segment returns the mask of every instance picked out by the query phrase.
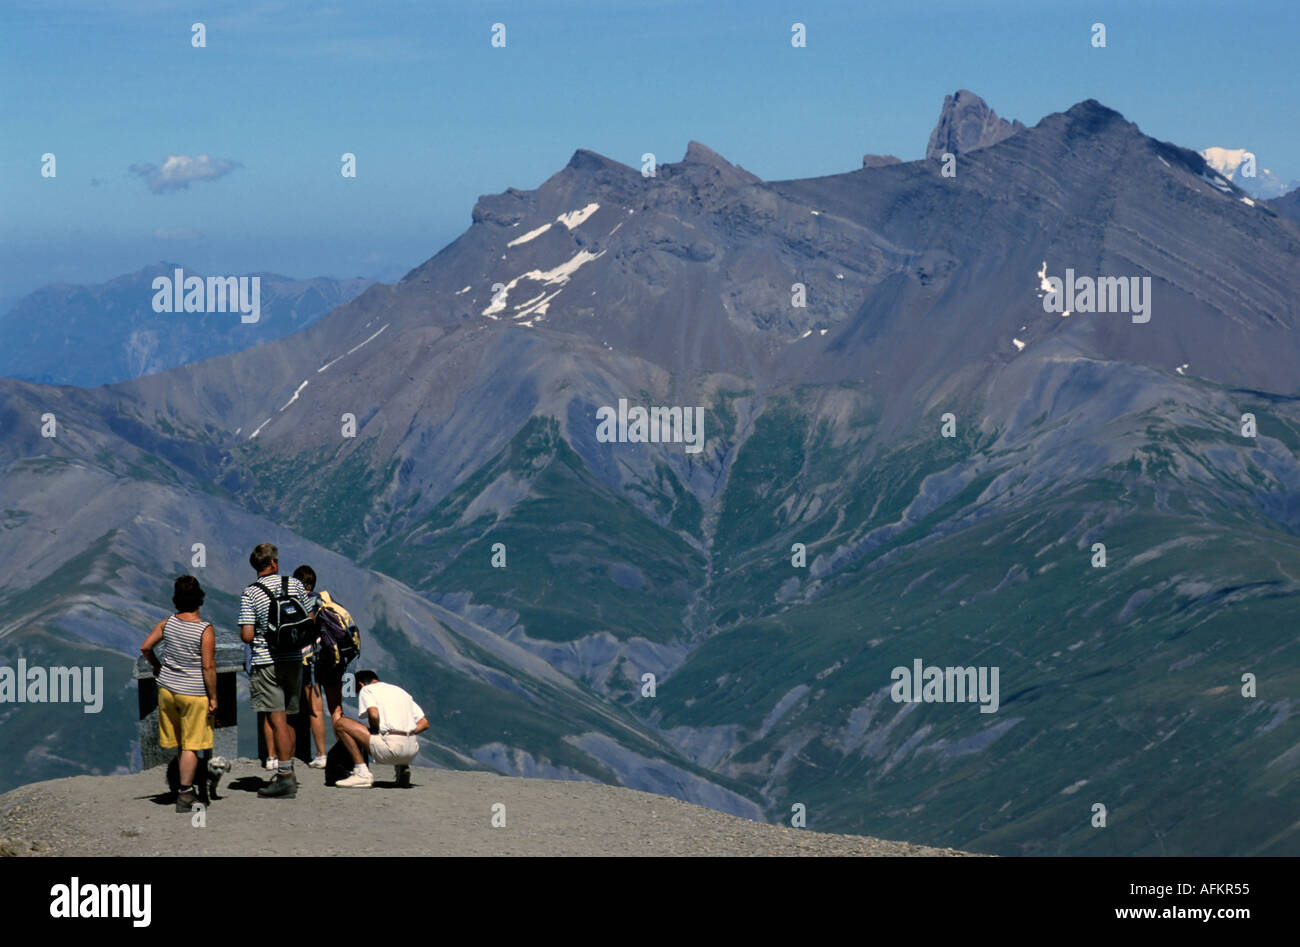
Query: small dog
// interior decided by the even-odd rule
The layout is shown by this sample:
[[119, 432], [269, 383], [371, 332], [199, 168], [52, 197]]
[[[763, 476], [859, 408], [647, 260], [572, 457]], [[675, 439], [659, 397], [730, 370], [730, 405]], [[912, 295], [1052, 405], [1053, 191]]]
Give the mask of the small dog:
[[211, 799], [218, 799], [216, 791], [220, 778], [231, 771], [232, 765], [230, 761], [223, 757], [217, 756], [206, 760], [206, 782], [207, 796]]
[[[221, 776], [231, 771], [232, 765], [230, 761], [220, 756], [209, 758], [200, 755], [194, 778], [194, 786], [200, 802], [207, 806], [212, 800], [221, 798], [217, 794], [217, 789]], [[167, 766], [166, 777], [169, 790], [173, 793], [178, 793], [180, 785], [179, 774], [179, 761], [174, 757]]]

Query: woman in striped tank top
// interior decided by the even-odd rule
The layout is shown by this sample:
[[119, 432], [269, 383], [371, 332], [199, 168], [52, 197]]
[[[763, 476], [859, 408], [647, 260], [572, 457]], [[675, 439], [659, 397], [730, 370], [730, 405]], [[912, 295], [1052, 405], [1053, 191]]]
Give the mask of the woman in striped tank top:
[[[217, 708], [214, 628], [202, 619], [198, 612], [206, 596], [196, 577], [186, 575], [175, 579], [173, 602], [177, 613], [157, 623], [140, 649], [153, 669], [158, 687], [160, 744], [164, 748], [178, 747], [180, 787], [176, 803], [177, 812], [190, 812], [196, 799], [193, 784], [199, 751], [213, 748], [212, 718]], [[161, 660], [154, 652], [162, 644]]]

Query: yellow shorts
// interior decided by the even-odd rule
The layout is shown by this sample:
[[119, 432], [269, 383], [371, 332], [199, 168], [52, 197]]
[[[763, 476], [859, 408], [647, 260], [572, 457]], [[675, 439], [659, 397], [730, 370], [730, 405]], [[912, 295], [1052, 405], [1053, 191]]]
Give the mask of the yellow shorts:
[[176, 748], [180, 734], [180, 744], [183, 750], [204, 750], [213, 748], [213, 730], [208, 709], [208, 698], [174, 694], [165, 687], [158, 686], [158, 698], [160, 745], [164, 748]]

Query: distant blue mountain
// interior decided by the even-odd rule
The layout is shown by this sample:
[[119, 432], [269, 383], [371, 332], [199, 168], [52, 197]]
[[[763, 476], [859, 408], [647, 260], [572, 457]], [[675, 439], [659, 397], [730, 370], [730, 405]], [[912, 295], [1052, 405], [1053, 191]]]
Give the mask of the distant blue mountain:
[[158, 313], [153, 311], [153, 280], [159, 276], [172, 277], [178, 267], [188, 276], [208, 275], [164, 261], [97, 285], [54, 284], [38, 290], [0, 309], [0, 376], [53, 384], [65, 384], [86, 387], [126, 380], [243, 349], [286, 336], [313, 323], [336, 306], [354, 299], [372, 284], [372, 280], [318, 278], [299, 280], [270, 273], [250, 274], [260, 276], [260, 318], [256, 323], [244, 324], [237, 313]]

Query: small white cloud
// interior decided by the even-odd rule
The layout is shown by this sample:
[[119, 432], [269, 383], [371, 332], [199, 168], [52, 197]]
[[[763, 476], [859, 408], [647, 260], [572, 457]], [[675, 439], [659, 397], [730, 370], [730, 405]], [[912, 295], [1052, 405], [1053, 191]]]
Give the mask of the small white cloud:
[[131, 164], [129, 172], [144, 179], [153, 193], [157, 194], [172, 190], [186, 189], [193, 181], [215, 181], [237, 168], [242, 167], [240, 163], [226, 159], [214, 159], [205, 154], [196, 156], [178, 155], [168, 155], [160, 166], [149, 163]]

